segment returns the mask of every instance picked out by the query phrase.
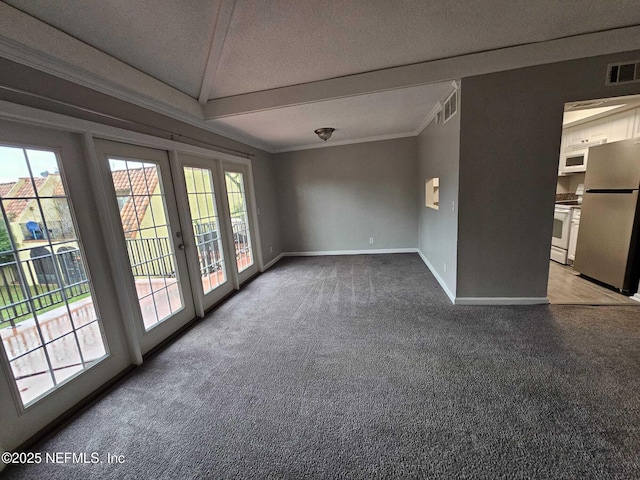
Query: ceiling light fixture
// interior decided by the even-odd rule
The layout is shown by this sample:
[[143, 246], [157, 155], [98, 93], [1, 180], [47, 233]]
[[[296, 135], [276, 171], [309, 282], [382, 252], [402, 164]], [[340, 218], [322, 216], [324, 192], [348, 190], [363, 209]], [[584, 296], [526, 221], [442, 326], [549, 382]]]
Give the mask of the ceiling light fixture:
[[318, 137], [326, 142], [332, 135], [332, 134], [335, 130], [335, 128], [327, 127], [322, 127], [324, 128], [319, 128], [314, 131], [318, 136]]

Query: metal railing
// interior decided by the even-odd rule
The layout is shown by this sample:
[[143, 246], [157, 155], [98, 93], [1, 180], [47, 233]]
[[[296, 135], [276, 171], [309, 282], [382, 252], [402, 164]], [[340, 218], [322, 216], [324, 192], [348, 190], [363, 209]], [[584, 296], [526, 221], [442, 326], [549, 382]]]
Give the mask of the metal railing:
[[204, 277], [222, 268], [222, 254], [221, 254], [217, 228], [215, 222], [202, 223], [194, 224], [194, 233], [198, 251], [201, 274]]
[[32, 304], [36, 311], [40, 311], [64, 304], [65, 300], [69, 301], [90, 292], [88, 281], [78, 250], [70, 250], [50, 255], [42, 256], [26, 260], [21, 260], [18, 264], [14, 260], [0, 264], [0, 329], [7, 321], [13, 328], [20, 321], [33, 315]]
[[156, 238], [132, 238], [126, 239], [128, 253], [131, 266], [134, 277], [175, 277], [175, 270], [169, 237], [158, 237]]

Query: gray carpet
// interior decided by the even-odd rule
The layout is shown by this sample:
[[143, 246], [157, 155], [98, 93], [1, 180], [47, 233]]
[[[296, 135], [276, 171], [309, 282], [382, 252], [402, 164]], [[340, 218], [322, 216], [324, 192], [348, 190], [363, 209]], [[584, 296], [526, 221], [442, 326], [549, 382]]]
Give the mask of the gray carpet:
[[126, 455], [125, 465], [36, 465], [6, 470], [7, 478], [85, 479], [292, 478], [580, 478], [619, 479], [640, 478], [640, 307], [453, 307], [417, 254], [283, 259], [162, 353], [134, 371], [124, 382], [63, 428], [33, 447], [32, 451], [96, 452]]

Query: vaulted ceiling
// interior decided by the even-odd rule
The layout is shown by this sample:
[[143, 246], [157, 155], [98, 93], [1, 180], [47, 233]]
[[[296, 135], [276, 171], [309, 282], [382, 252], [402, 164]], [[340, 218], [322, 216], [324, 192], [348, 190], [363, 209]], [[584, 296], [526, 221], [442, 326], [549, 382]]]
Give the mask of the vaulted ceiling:
[[[167, 0], [6, 0], [3, 10], [32, 30], [39, 25], [66, 34], [64, 52], [51, 46], [47, 54], [90, 71], [100, 55], [107, 55], [190, 98], [175, 100], [184, 103], [199, 101], [199, 110], [190, 105], [191, 114], [209, 128], [272, 151], [319, 146], [312, 129], [324, 126], [337, 127], [336, 140], [344, 142], [414, 134], [435, 106], [453, 89], [451, 81], [466, 75], [564, 59], [640, 48], [640, 11], [637, 0], [567, 2], [560, 0], [473, 0], [444, 2], [440, 0], [393, 1], [389, 0], [192, 0], [181, 2]], [[34, 40], [15, 34], [10, 40], [40, 49]], [[148, 89], [159, 101], [170, 102], [158, 86]], [[116, 71], [108, 81], [119, 83]]]

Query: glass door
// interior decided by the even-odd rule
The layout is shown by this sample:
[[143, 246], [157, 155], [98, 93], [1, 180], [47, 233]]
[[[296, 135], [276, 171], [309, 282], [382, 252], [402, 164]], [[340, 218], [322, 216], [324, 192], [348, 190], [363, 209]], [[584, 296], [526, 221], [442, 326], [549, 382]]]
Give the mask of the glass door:
[[234, 253], [226, 247], [224, 228], [219, 213], [224, 186], [219, 181], [216, 167], [217, 163], [214, 159], [179, 153], [180, 162], [173, 170], [177, 179], [178, 190], [186, 192], [187, 200], [182, 210], [184, 217], [193, 228], [183, 231], [188, 244], [193, 245], [194, 249], [189, 249], [188, 261], [192, 275], [192, 284], [199, 292], [196, 296], [196, 305], [201, 315], [234, 289], [234, 285], [231, 279], [233, 272], [229, 270], [228, 258], [233, 258]]
[[67, 133], [0, 120], [0, 369], [5, 371], [0, 378], [0, 404], [2, 408], [2, 434], [19, 444], [78, 402], [99, 385], [105, 382], [132, 363], [110, 274], [102, 234], [95, 221], [96, 204], [91, 193], [91, 182], [82, 148], [82, 137]]
[[174, 331], [195, 317], [195, 312], [185, 253], [186, 247], [182, 240], [182, 233], [171, 178], [168, 155], [166, 151], [96, 139], [95, 146], [99, 159], [105, 163], [112, 180], [114, 202], [119, 212], [123, 249], [127, 252], [130, 288], [137, 300], [142, 330], [141, 343], [143, 353], [151, 349]]
[[230, 233], [229, 237], [235, 253], [235, 266], [239, 284], [241, 284], [256, 274], [258, 270], [254, 247], [255, 243], [254, 227], [252, 206], [248, 199], [249, 188], [247, 168], [243, 165], [236, 164], [229, 162], [223, 162], [223, 167], [226, 195], [227, 220]]

